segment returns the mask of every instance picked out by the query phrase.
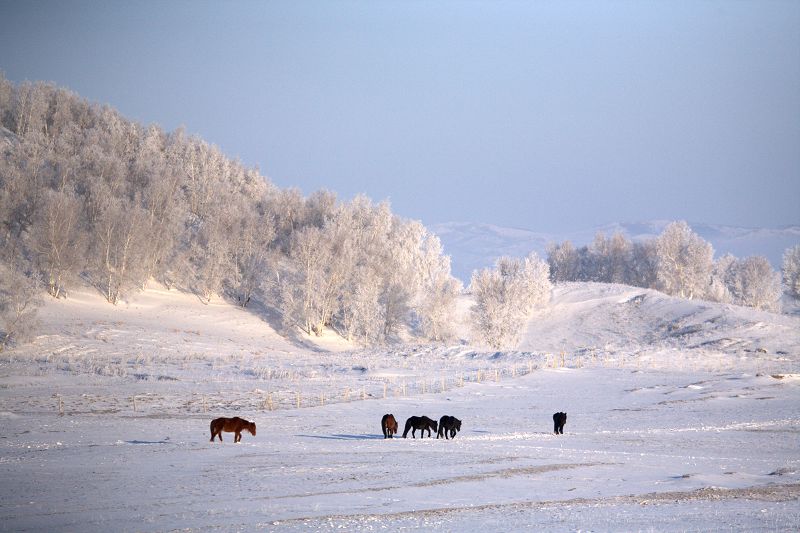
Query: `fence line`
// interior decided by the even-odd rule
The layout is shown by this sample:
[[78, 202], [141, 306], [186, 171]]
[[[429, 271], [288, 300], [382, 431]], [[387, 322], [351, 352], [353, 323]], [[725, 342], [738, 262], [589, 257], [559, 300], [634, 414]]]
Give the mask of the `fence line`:
[[[413, 367], [420, 375], [413, 378], [393, 377], [357, 378], [355, 383], [328, 378], [323, 382], [312, 384], [297, 378], [297, 372], [267, 370], [252, 383], [259, 385], [273, 385], [276, 377], [282, 375], [281, 386], [268, 390], [223, 390], [212, 392], [181, 394], [139, 393], [124, 397], [102, 396], [83, 394], [78, 397], [71, 397], [55, 392], [50, 403], [40, 398], [21, 400], [29, 402], [24, 408], [15, 410], [27, 412], [54, 412], [58, 414], [98, 414], [119, 413], [131, 416], [166, 416], [179, 413], [197, 415], [220, 412], [258, 412], [317, 407], [352, 401], [400, 399], [428, 394], [439, 394], [472, 384], [490, 384], [523, 377], [536, 371], [549, 369], [618, 368], [635, 370], [724, 371], [751, 372], [755, 374], [781, 374], [798, 363], [785, 359], [768, 359], [755, 356], [744, 361], [740, 355], [711, 355], [669, 350], [668, 355], [627, 353], [588, 346], [572, 352], [564, 350], [553, 353], [529, 354], [514, 361], [504, 362], [485, 360], [482, 367], [461, 371], [457, 364], [454, 369], [446, 360], [428, 369]], [[243, 380], [230, 382], [251, 385], [250, 381]], [[403, 368], [408, 368], [408, 361], [402, 361]]]

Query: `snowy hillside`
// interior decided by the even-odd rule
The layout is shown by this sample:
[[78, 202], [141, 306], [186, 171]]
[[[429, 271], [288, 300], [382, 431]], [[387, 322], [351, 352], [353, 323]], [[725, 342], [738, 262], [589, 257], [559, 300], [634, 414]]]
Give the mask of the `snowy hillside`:
[[[800, 318], [732, 306], [675, 299], [653, 291], [618, 285], [575, 283], [555, 287], [551, 304], [533, 316], [518, 350], [500, 353], [472, 347], [462, 323], [462, 342], [453, 346], [399, 345], [379, 350], [357, 349], [334, 337], [283, 336], [274, 317], [257, 308], [245, 310], [222, 303], [203, 305], [196, 298], [154, 286], [115, 308], [90, 291], [73, 293], [68, 300], [49, 300], [41, 313], [42, 331], [35, 341], [0, 357], [0, 476], [0, 519], [7, 530], [155, 531], [184, 530], [466, 530], [796, 530], [800, 525], [800, 461], [797, 456], [800, 415]], [[382, 438], [379, 419], [392, 412], [402, 427], [410, 415], [457, 416], [464, 424], [454, 440]], [[257, 422], [257, 436], [245, 433], [239, 445], [228, 432], [221, 442], [209, 443], [209, 421], [216, 416], [239, 416]], [[553, 436], [551, 415], [558, 410], [569, 413], [564, 435]]]
[[[487, 224], [461, 223], [456, 222], [434, 225], [429, 229], [440, 237], [446, 254], [451, 256], [453, 274], [468, 284], [472, 271], [481, 268], [492, 266], [496, 258], [505, 255], [522, 258], [533, 250], [545, 259], [547, 243], [569, 240], [578, 247], [591, 243], [597, 232], [603, 232], [607, 237], [619, 230], [633, 241], [652, 238], [660, 234], [669, 221], [654, 221], [642, 223], [617, 223], [566, 234], [552, 234], [513, 228], [505, 228]], [[789, 247], [800, 244], [800, 226], [790, 226], [782, 228], [742, 228], [730, 226], [691, 223], [692, 230], [705, 240], [711, 243], [717, 257], [728, 252], [738, 257], [761, 255], [767, 257], [775, 269], [780, 269], [783, 252]]]

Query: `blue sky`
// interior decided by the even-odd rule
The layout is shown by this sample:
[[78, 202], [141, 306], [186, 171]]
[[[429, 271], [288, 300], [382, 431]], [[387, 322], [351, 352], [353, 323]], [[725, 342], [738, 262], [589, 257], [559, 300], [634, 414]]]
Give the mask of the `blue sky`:
[[325, 187], [346, 200], [361, 192], [376, 200], [389, 199], [396, 214], [429, 223], [468, 221], [554, 232], [580, 230], [608, 223], [666, 219], [748, 226], [775, 226], [800, 223], [800, 1], [601, 2], [13, 2], [0, 0], [0, 67], [10, 81], [47, 80], [69, 88], [92, 101], [111, 104], [129, 118], [171, 130], [180, 125], [254, 167], [282, 187], [298, 187], [306, 194]]

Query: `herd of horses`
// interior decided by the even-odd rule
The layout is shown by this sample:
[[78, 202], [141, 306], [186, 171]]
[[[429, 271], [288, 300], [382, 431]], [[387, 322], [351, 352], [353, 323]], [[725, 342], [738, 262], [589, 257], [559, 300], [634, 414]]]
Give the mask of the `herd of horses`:
[[[424, 438], [426, 430], [430, 439], [432, 432], [436, 432], [437, 439], [443, 437], [447, 440], [454, 438], [458, 431], [461, 431], [461, 420], [449, 415], [441, 416], [438, 422], [426, 416], [412, 416], [407, 419], [402, 437], [406, 439], [410, 430], [413, 439], [415, 436], [415, 432], [420, 429], [420, 439]], [[217, 436], [222, 443], [222, 432], [235, 432], [234, 442], [241, 442], [241, 433], [245, 430], [250, 432], [252, 436], [256, 436], [256, 423], [237, 417], [229, 418], [222, 417], [213, 419], [210, 425], [212, 443]], [[393, 414], [385, 414], [381, 420], [381, 427], [384, 439], [391, 438], [398, 432], [398, 424]], [[556, 412], [553, 416], [555, 434], [563, 434], [563, 429], [568, 415], [564, 412]]]
[[[431, 438], [432, 432], [436, 432], [438, 439], [442, 437], [446, 439], [454, 438], [457, 432], [461, 430], [461, 420], [449, 415], [446, 415], [441, 417], [438, 423], [434, 420], [426, 416], [413, 416], [407, 419], [402, 437], [406, 439], [410, 430], [413, 439], [415, 435], [416, 430], [420, 430], [420, 439], [424, 438], [425, 430]], [[386, 414], [382, 417], [381, 426], [384, 438], [392, 438], [398, 431], [398, 424], [393, 414]]]

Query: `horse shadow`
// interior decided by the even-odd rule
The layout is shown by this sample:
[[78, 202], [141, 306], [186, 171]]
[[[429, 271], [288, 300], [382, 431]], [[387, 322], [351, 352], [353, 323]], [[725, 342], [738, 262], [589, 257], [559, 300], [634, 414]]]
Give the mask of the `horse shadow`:
[[384, 438], [382, 435], [366, 434], [355, 435], [351, 434], [318, 435], [301, 434], [296, 437], [321, 439], [332, 440], [383, 440]]

